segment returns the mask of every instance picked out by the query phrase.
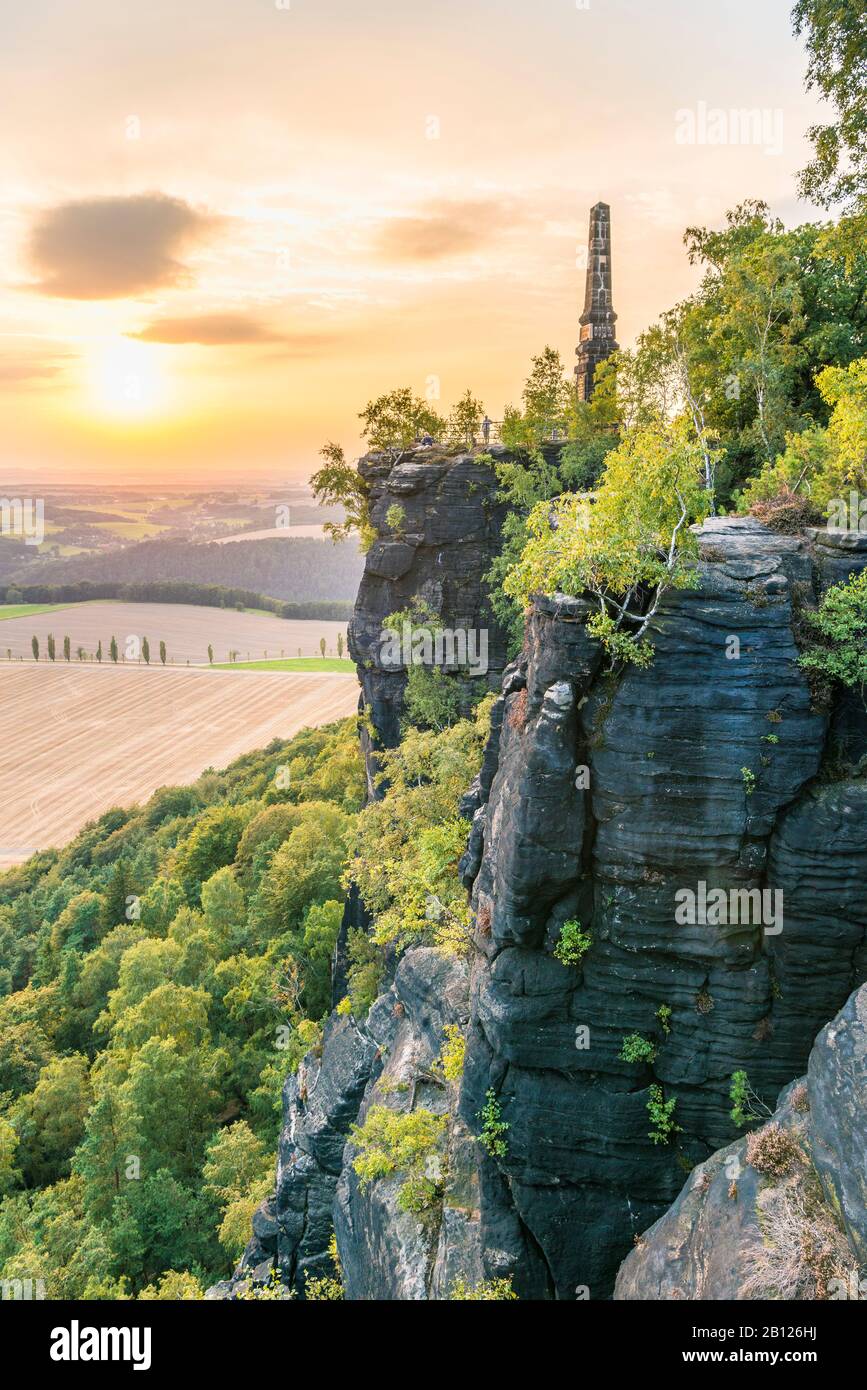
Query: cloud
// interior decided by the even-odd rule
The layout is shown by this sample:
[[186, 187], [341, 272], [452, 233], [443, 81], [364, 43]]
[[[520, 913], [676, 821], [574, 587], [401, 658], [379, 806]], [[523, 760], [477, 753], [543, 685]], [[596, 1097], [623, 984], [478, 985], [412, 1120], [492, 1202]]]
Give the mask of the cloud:
[[446, 202], [432, 203], [415, 215], [395, 217], [382, 224], [377, 239], [376, 252], [384, 258], [420, 261], [434, 261], [479, 250], [490, 243], [503, 224], [505, 209], [501, 203], [479, 202]]
[[210, 346], [238, 344], [257, 344], [283, 341], [283, 337], [253, 315], [242, 313], [217, 313], [161, 318], [155, 320], [138, 332], [127, 335], [146, 342], [170, 344], [196, 344]]
[[0, 347], [0, 389], [20, 387], [37, 386], [58, 377], [73, 355], [60, 344], [38, 343], [28, 337], [16, 340], [16, 346], [10, 349]]
[[55, 364], [34, 364], [7, 362], [0, 360], [0, 386], [13, 384], [19, 384], [54, 377], [62, 370], [60, 366]]
[[159, 193], [147, 193], [129, 196], [94, 198], [64, 203], [39, 213], [31, 231], [26, 257], [38, 280], [32, 287], [42, 294], [71, 299], [94, 300], [121, 298], [188, 282], [189, 273], [179, 256], [214, 231], [220, 219], [196, 209], [184, 201]]
[[311, 356], [334, 343], [333, 335], [301, 331], [281, 333], [253, 314], [228, 312], [157, 318], [139, 331], [128, 336], [145, 342], [167, 344], [192, 344], [204, 346], [261, 345], [273, 344], [283, 348], [289, 356]]

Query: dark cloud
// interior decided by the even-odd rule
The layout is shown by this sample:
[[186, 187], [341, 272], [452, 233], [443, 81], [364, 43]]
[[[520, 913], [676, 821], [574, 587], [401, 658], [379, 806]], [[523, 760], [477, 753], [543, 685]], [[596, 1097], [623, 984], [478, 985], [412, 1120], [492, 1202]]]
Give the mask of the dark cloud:
[[38, 278], [33, 288], [44, 294], [63, 298], [96, 300], [127, 297], [185, 282], [190, 276], [179, 256], [214, 230], [219, 220], [181, 200], [156, 192], [123, 197], [107, 197], [68, 202], [41, 212], [31, 230], [28, 251], [29, 264]]
[[301, 357], [312, 356], [334, 345], [334, 336], [325, 334], [299, 331], [282, 333], [251, 313], [215, 313], [184, 316], [163, 317], [153, 321], [138, 332], [126, 335], [141, 341], [166, 344], [190, 344], [206, 346], [255, 345], [274, 345], [278, 355]]
[[500, 203], [480, 202], [432, 203], [414, 215], [390, 219], [381, 226], [377, 240], [377, 253], [384, 258], [419, 261], [439, 260], [479, 250], [488, 245], [503, 223], [504, 210]]

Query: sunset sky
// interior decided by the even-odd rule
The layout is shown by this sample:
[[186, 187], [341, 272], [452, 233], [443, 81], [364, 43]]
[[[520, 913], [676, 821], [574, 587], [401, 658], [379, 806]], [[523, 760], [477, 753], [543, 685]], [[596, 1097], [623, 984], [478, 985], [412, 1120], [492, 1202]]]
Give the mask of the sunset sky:
[[[290, 0], [150, 0], [0, 0], [0, 463], [5, 490], [17, 479], [166, 481], [304, 480], [328, 437], [358, 452], [358, 408], [383, 389], [439, 383], [443, 410], [470, 385], [495, 419], [518, 394], [532, 354], [551, 341], [573, 366], [588, 208], [600, 198], [611, 203], [618, 338], [623, 345], [696, 282], [680, 241], [688, 223], [717, 223], [743, 197], [764, 196], [787, 224], [819, 215], [796, 200], [794, 175], [806, 158], [805, 131], [818, 109], [803, 91], [804, 55], [790, 32], [790, 0], [558, 0]], [[766, 109], [782, 118], [783, 147], [678, 144], [678, 110], [707, 107]]]

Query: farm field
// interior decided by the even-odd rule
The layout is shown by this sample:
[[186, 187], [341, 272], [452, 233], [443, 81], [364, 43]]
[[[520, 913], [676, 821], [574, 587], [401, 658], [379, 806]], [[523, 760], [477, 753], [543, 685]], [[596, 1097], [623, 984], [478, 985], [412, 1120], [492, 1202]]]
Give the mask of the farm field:
[[324, 658], [319, 657], [312, 658], [278, 659], [235, 663], [231, 664], [215, 664], [211, 669], [220, 670], [249, 671], [285, 671], [353, 674], [355, 670], [354, 663], [348, 659]]
[[62, 610], [70, 605], [62, 604], [10, 604], [0, 605], [0, 621], [21, 617], [36, 616], [43, 613], [48, 613]]
[[0, 663], [0, 737], [7, 752], [0, 768], [0, 870], [20, 862], [36, 850], [64, 844], [87, 822], [114, 805], [126, 805], [146, 799], [159, 785], [188, 783], [210, 766], [221, 768], [244, 752], [263, 747], [274, 737], [289, 737], [303, 727], [323, 724], [355, 713], [358, 694], [357, 680], [340, 674], [233, 673], [208, 670], [37, 663]]
[[329, 655], [337, 655], [337, 633], [346, 634], [346, 622], [286, 619], [267, 613], [180, 604], [103, 601], [70, 604], [59, 611], [34, 608], [22, 616], [8, 616], [0, 627], [0, 668], [8, 659], [7, 652], [32, 662], [31, 639], [36, 634], [44, 661], [48, 634], [53, 633], [59, 657], [64, 635], [70, 636], [73, 665], [79, 646], [91, 657], [100, 641], [107, 662], [111, 635], [115, 636], [122, 654], [128, 637], [148, 637], [152, 665], [159, 664], [159, 641], [166, 641], [169, 664], [207, 664], [209, 643], [213, 648], [215, 663], [228, 661], [230, 651], [237, 651], [239, 661], [320, 656], [320, 639], [325, 638]]

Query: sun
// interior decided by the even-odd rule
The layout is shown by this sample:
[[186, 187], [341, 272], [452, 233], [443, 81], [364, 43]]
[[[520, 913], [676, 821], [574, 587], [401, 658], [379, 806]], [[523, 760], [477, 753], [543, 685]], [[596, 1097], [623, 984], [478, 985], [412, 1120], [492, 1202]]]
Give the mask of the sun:
[[96, 407], [101, 413], [131, 419], [151, 416], [159, 412], [167, 398], [167, 385], [156, 353], [152, 346], [123, 337], [116, 337], [105, 343], [99, 352], [94, 355], [89, 375], [92, 396]]

